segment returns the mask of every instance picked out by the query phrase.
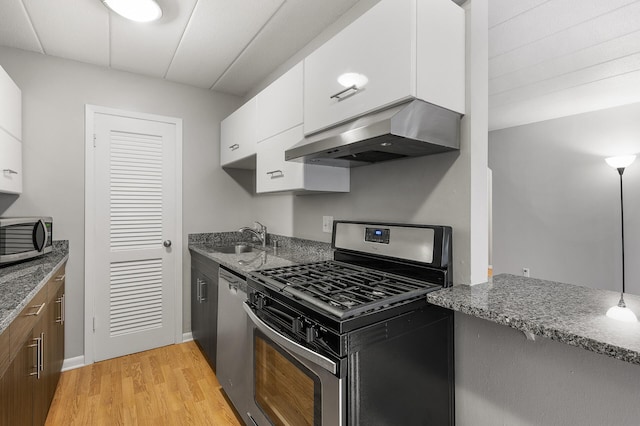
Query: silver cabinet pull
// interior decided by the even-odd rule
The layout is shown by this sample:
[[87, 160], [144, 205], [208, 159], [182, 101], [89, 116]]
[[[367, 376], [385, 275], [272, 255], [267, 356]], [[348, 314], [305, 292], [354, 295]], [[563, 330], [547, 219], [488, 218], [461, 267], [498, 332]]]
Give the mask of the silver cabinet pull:
[[[330, 95], [330, 99], [334, 99], [334, 98], [340, 101], [349, 97], [357, 93], [360, 90], [355, 84], [351, 86], [331, 96]], [[352, 93], [347, 93], [350, 92]]]
[[43, 331], [40, 336], [40, 342], [39, 363], [39, 370], [42, 371], [44, 370], [44, 357], [45, 359], [44, 352], [44, 347], [45, 349], [44, 341], [45, 335]]
[[234, 151], [240, 148], [239, 144], [235, 143], [237, 144], [234, 144], [228, 147], [233, 151]]
[[55, 301], [55, 303], [59, 305], [60, 311], [60, 315], [56, 318], [55, 322], [59, 324], [62, 324], [63, 322], [63, 315], [62, 308], [63, 310], [62, 300], [62, 296]]
[[36, 379], [40, 379], [42, 368], [42, 357], [41, 353], [42, 347], [42, 340], [44, 336], [44, 333], [41, 333], [41, 336], [33, 339], [35, 343], [27, 346], [29, 348], [36, 348], [36, 360], [34, 368], [35, 368], [35, 372], [29, 373], [30, 376], [36, 376]]
[[61, 299], [62, 297], [61, 312], [61, 324], [64, 324], [66, 319], [65, 308], [66, 310], [66, 295], [64, 294], [62, 294]]
[[36, 312], [34, 314], [34, 312], [26, 314], [28, 316], [38, 316], [41, 312], [43, 309], [45, 305], [44, 301], [41, 305], [37, 306], [37, 305], [31, 307], [34, 308], [38, 308]]
[[201, 280], [198, 278], [197, 277], [196, 284], [196, 298], [198, 302], [201, 302]]
[[18, 174], [18, 172], [12, 169], [3, 169], [3, 172], [6, 174]]
[[274, 170], [272, 171], [265, 172], [268, 176], [269, 174], [271, 179], [280, 178], [284, 177], [284, 172], [283, 174], [282, 170]]
[[170, 240], [166, 240], [163, 242], [163, 246], [167, 248], [171, 247], [172, 243], [172, 241]]
[[62, 274], [64, 275], [59, 276], [54, 280], [58, 282], [60, 281], [63, 281], [65, 279], [66, 275], [67, 274]]

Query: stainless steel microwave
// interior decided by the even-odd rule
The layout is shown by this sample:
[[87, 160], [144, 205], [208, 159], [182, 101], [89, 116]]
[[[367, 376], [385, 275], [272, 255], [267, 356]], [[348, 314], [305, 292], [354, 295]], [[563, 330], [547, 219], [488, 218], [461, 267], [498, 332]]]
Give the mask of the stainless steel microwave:
[[3, 265], [32, 258], [51, 252], [52, 250], [53, 222], [51, 217], [16, 217], [10, 218], [0, 218], [0, 265]]

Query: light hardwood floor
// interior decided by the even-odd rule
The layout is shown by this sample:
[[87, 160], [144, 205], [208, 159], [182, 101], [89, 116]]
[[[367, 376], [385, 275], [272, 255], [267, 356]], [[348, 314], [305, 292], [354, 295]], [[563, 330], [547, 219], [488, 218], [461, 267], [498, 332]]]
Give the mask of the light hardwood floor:
[[240, 425], [234, 413], [223, 396], [221, 388], [214, 374], [194, 342], [187, 342], [101, 362], [92, 365], [62, 373], [45, 426], [96, 425]]

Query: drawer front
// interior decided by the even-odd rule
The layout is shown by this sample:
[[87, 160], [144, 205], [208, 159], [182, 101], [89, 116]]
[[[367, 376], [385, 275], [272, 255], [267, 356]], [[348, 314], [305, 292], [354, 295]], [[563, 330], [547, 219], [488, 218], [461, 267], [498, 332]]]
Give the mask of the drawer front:
[[[415, 67], [415, 26], [415, 0], [383, 0], [338, 34], [307, 57], [304, 62], [304, 133], [310, 134], [370, 112], [415, 96], [416, 90]], [[367, 83], [348, 78], [351, 72], [367, 77]], [[355, 82], [358, 89], [339, 94]]]
[[290, 190], [303, 188], [304, 184], [304, 169], [305, 165], [302, 163], [285, 161], [284, 156], [284, 151], [294, 145], [302, 139], [302, 126], [299, 126], [266, 140], [258, 144], [258, 148], [256, 164], [256, 192], [259, 193]]
[[20, 194], [22, 191], [22, 143], [2, 129], [0, 129], [0, 192], [15, 194]]
[[12, 360], [20, 350], [24, 341], [30, 334], [32, 329], [39, 319], [43, 317], [47, 301], [47, 285], [45, 285], [14, 320], [9, 327], [10, 337], [10, 357]]

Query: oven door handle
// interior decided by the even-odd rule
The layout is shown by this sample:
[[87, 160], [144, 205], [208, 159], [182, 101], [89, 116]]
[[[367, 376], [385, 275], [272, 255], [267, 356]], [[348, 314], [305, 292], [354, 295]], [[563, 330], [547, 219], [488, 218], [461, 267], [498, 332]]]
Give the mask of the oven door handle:
[[243, 307], [249, 317], [256, 327], [276, 343], [292, 353], [301, 357], [325, 369], [333, 374], [337, 374], [337, 364], [331, 360], [297, 343], [282, 335], [261, 320], [246, 303], [242, 305]]

